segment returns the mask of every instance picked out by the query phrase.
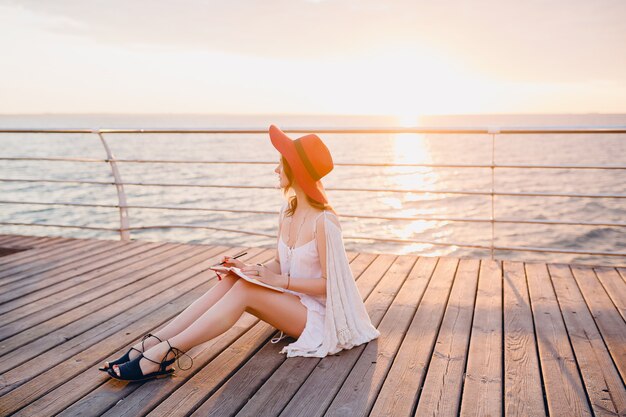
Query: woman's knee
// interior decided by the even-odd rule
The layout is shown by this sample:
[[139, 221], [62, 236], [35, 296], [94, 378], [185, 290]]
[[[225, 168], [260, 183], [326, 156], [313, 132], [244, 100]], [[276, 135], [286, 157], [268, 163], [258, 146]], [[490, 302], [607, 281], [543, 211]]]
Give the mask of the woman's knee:
[[251, 295], [260, 287], [247, 281], [243, 279], [237, 279], [237, 280], [230, 289], [229, 293], [233, 293], [241, 300], [247, 305], [249, 302]]
[[217, 282], [202, 295], [198, 300], [204, 300], [213, 299], [215, 296], [215, 294], [220, 294], [220, 297], [227, 293], [239, 279], [237, 277], [230, 274], [222, 275], [222, 279]]
[[220, 285], [224, 285], [230, 287], [232, 287], [236, 282], [240, 280], [241, 279], [234, 274], [229, 272], [228, 274], [222, 275], [222, 277], [218, 284]]

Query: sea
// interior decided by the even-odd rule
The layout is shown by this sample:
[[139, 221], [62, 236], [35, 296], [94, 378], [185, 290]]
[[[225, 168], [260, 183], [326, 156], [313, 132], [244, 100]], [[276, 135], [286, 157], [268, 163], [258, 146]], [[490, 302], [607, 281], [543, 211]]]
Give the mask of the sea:
[[[344, 133], [320, 135], [332, 153], [335, 169], [323, 179], [331, 205], [340, 216], [346, 250], [365, 252], [615, 266], [626, 266], [626, 246], [626, 199], [617, 197], [498, 196], [471, 194], [476, 192], [559, 193], [626, 196], [625, 169], [569, 169], [474, 168], [460, 167], [422, 167], [411, 164], [490, 164], [563, 165], [626, 166], [626, 134], [488, 134]], [[284, 200], [274, 169], [279, 157], [266, 134], [104, 134], [106, 142], [116, 159], [187, 160], [193, 163], [117, 163], [124, 186], [127, 204], [146, 208], [128, 208], [128, 215], [132, 239], [237, 246], [276, 247], [277, 212]], [[106, 151], [98, 135], [90, 133], [0, 133], [0, 228], [0, 233], [119, 240], [119, 231], [104, 230], [120, 228], [120, 213], [116, 207], [86, 207], [35, 204], [41, 202], [119, 205], [110, 164], [94, 162], [1, 159], [6, 158], [106, 158]], [[265, 130], [273, 123], [284, 129], [347, 127], [537, 127], [626, 127], [626, 114], [494, 114], [422, 116], [408, 119], [389, 116], [317, 115], [115, 114], [58, 114], [0, 115], [0, 129], [90, 128], [148, 128], [251, 128]], [[469, 219], [490, 219], [493, 213], [494, 219], [592, 222], [604, 225], [560, 225], [505, 222], [495, 223], [462, 221]], [[205, 164], [192, 161], [246, 161], [252, 164]], [[596, 255], [552, 252], [548, 250], [601, 252], [613, 255]], [[461, 245], [492, 246], [533, 250], [521, 250], [473, 248]], [[64, 183], [53, 180], [105, 182], [101, 184]], [[415, 192], [420, 191], [462, 191], [470, 194]], [[53, 227], [45, 225], [87, 226], [93, 228]], [[236, 211], [266, 211], [270, 213], [244, 213]], [[197, 183], [216, 187], [189, 187]], [[200, 208], [234, 211], [204, 211]], [[24, 223], [30, 225], [8, 225], [4, 223]], [[292, 133], [293, 140], [304, 134]]]

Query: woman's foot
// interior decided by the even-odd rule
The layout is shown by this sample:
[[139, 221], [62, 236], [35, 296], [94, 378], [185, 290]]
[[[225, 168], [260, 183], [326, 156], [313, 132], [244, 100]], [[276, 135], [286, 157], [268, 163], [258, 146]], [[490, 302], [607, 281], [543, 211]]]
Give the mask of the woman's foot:
[[[161, 339], [156, 336], [151, 334], [147, 334], [143, 339], [131, 347], [127, 354], [130, 360], [132, 360], [139, 356], [141, 352], [144, 352], [154, 346], [161, 342]], [[110, 368], [109, 361], [105, 361], [105, 366], [100, 369], [104, 370]]]
[[[143, 376], [160, 370], [159, 362], [166, 360], [170, 360], [175, 358], [174, 352], [170, 351], [166, 358], [165, 356], [169, 349], [169, 346], [167, 342], [161, 342], [143, 352], [144, 356], [158, 363], [142, 358], [139, 363]], [[113, 371], [119, 376], [121, 377], [118, 364], [113, 365]], [[139, 356], [138, 352], [135, 357]]]

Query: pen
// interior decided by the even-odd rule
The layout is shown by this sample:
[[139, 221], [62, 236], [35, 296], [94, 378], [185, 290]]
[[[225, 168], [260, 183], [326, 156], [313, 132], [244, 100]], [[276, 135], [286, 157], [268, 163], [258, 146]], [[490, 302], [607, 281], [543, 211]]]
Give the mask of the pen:
[[[236, 259], [243, 256], [247, 254], [247, 252], [243, 252], [241, 253], [236, 255], [232, 257], [232, 259]], [[225, 261], [222, 262], [218, 264], [214, 265], [213, 266], [223, 265], [227, 262]]]
[[[235, 259], [241, 257], [247, 254], [247, 252], [243, 252], [231, 258]], [[216, 271], [216, 274], [219, 280], [221, 281], [222, 277]], [[215, 265], [212, 266], [223, 265], [227, 262], [224, 261], [219, 264]]]
[[[236, 259], [243, 256], [247, 254], [247, 252], [243, 252], [239, 254], [234, 256], [233, 258], [232, 256], [232, 259]], [[225, 261], [221, 263], [219, 264], [222, 265], [227, 262]]]

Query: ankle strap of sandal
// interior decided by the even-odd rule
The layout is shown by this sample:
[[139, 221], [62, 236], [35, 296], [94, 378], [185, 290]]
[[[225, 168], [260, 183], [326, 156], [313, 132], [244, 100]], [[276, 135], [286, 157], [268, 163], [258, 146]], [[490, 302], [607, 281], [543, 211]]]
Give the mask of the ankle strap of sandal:
[[[168, 340], [165, 341], [169, 344], [169, 349], [164, 358], [164, 360], [166, 359], [170, 351], [174, 353], [177, 365], [180, 370], [187, 370], [192, 368], [193, 366], [193, 358], [185, 352], [175, 347], [172, 347]], [[179, 359], [182, 356], [186, 356], [190, 359], [191, 363], [190, 367], [184, 368], [181, 367]]]
[[141, 341], [142, 347], [142, 351], [146, 351], [145, 350], [144, 342], [149, 338], [152, 337], [156, 338], [160, 342], [162, 342], [162, 340], [156, 336], [152, 334], [148, 333], [143, 337]]

